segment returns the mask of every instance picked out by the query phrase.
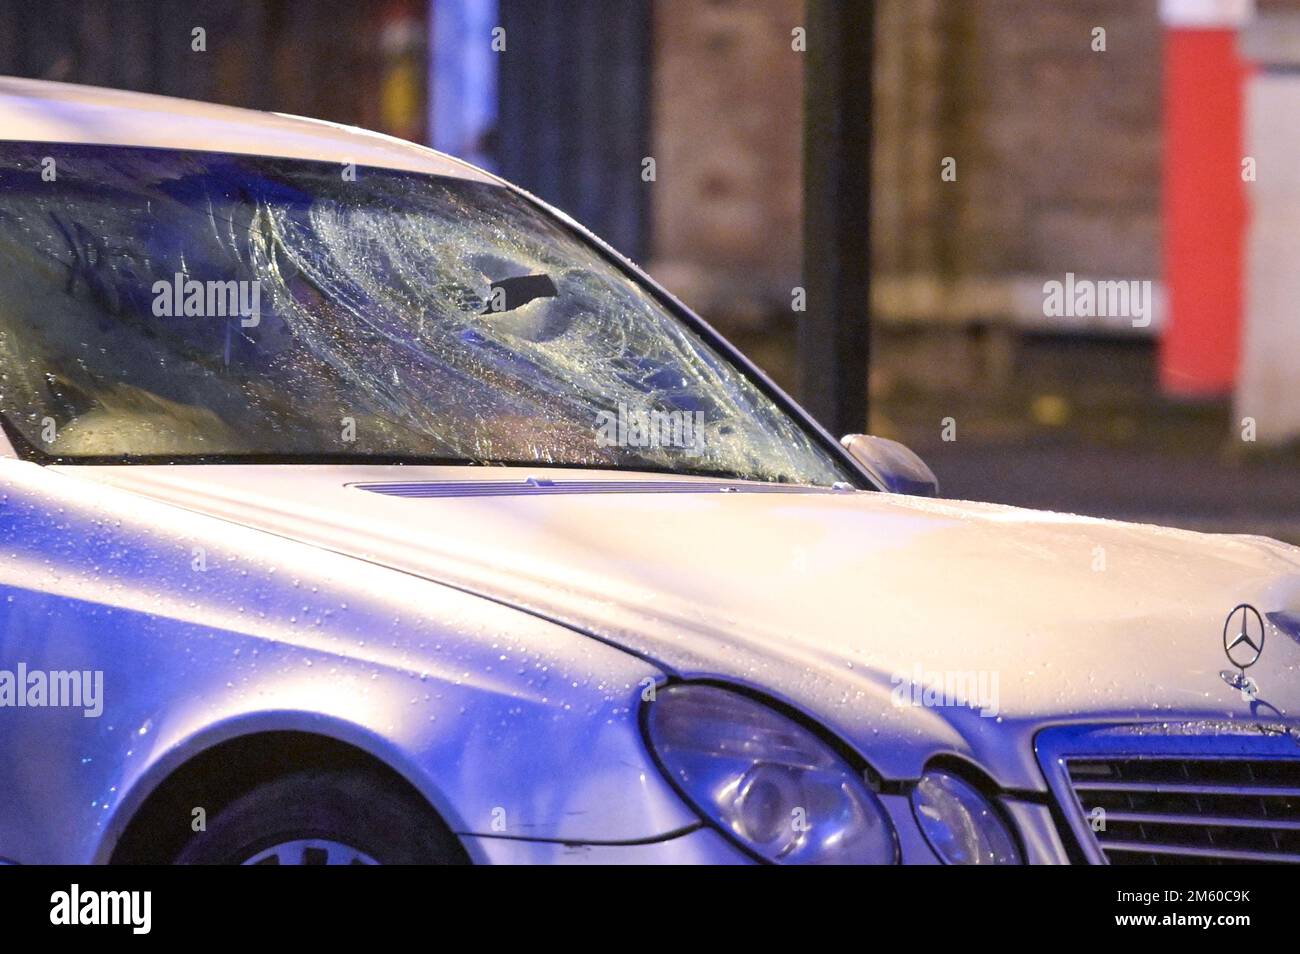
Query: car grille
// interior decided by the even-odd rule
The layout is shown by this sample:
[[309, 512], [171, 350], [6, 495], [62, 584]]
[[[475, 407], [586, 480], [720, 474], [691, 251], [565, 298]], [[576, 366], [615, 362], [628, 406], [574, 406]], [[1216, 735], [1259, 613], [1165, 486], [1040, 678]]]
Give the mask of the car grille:
[[1171, 864], [1300, 863], [1300, 744], [1294, 730], [1230, 724], [1230, 731], [1218, 726], [1201, 734], [1162, 727], [1165, 731], [1077, 730], [1038, 746], [1050, 776], [1054, 775], [1059, 799], [1091, 860], [1116, 864]]
[[1198, 861], [1281, 861], [1300, 863], [1300, 760], [1174, 759], [1069, 759], [1066, 763], [1072, 787], [1087, 819], [1102, 808], [1106, 827], [1095, 834], [1107, 859], [1116, 864], [1192, 863]]

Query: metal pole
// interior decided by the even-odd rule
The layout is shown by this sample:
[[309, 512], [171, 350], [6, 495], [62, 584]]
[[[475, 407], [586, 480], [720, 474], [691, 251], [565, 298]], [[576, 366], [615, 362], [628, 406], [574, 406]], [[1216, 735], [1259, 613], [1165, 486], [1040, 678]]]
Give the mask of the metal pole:
[[864, 431], [867, 424], [867, 374], [869, 350], [871, 121], [874, 0], [806, 0], [807, 47], [805, 65], [804, 176], [804, 287], [807, 293], [807, 312], [797, 316], [801, 398], [805, 407], [835, 435]]

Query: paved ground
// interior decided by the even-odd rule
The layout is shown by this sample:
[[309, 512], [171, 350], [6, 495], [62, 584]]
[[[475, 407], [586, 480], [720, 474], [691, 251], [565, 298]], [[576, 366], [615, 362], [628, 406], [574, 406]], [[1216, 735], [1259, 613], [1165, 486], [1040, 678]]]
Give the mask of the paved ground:
[[[1260, 533], [1300, 544], [1300, 446], [1270, 449], [1242, 441], [1227, 402], [1181, 403], [1165, 399], [1155, 386], [1155, 348], [1143, 343], [945, 332], [922, 334], [889, 331], [873, 341], [872, 431], [904, 441], [923, 455], [938, 475], [945, 496], [993, 501], [1213, 531]], [[793, 363], [786, 334], [753, 337], [739, 343], [769, 369], [785, 387], [792, 383]], [[956, 441], [942, 440], [943, 419], [955, 421]]]

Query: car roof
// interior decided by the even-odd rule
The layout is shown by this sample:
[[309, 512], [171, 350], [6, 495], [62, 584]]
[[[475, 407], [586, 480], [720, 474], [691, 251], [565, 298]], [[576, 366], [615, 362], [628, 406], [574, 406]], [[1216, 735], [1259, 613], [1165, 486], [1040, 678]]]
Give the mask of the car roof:
[[496, 183], [498, 178], [458, 159], [395, 137], [331, 122], [149, 94], [38, 80], [0, 76], [0, 141], [12, 141], [116, 145], [269, 156], [372, 166]]

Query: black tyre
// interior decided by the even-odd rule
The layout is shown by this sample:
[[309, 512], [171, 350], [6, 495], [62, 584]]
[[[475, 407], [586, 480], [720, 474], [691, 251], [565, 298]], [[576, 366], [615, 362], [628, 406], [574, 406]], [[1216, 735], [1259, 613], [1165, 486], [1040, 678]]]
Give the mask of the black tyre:
[[261, 785], [231, 802], [208, 821], [207, 830], [195, 833], [175, 859], [180, 864], [449, 864], [467, 862], [462, 847], [434, 812], [417, 795], [381, 778], [355, 770], [314, 770], [293, 774]]

